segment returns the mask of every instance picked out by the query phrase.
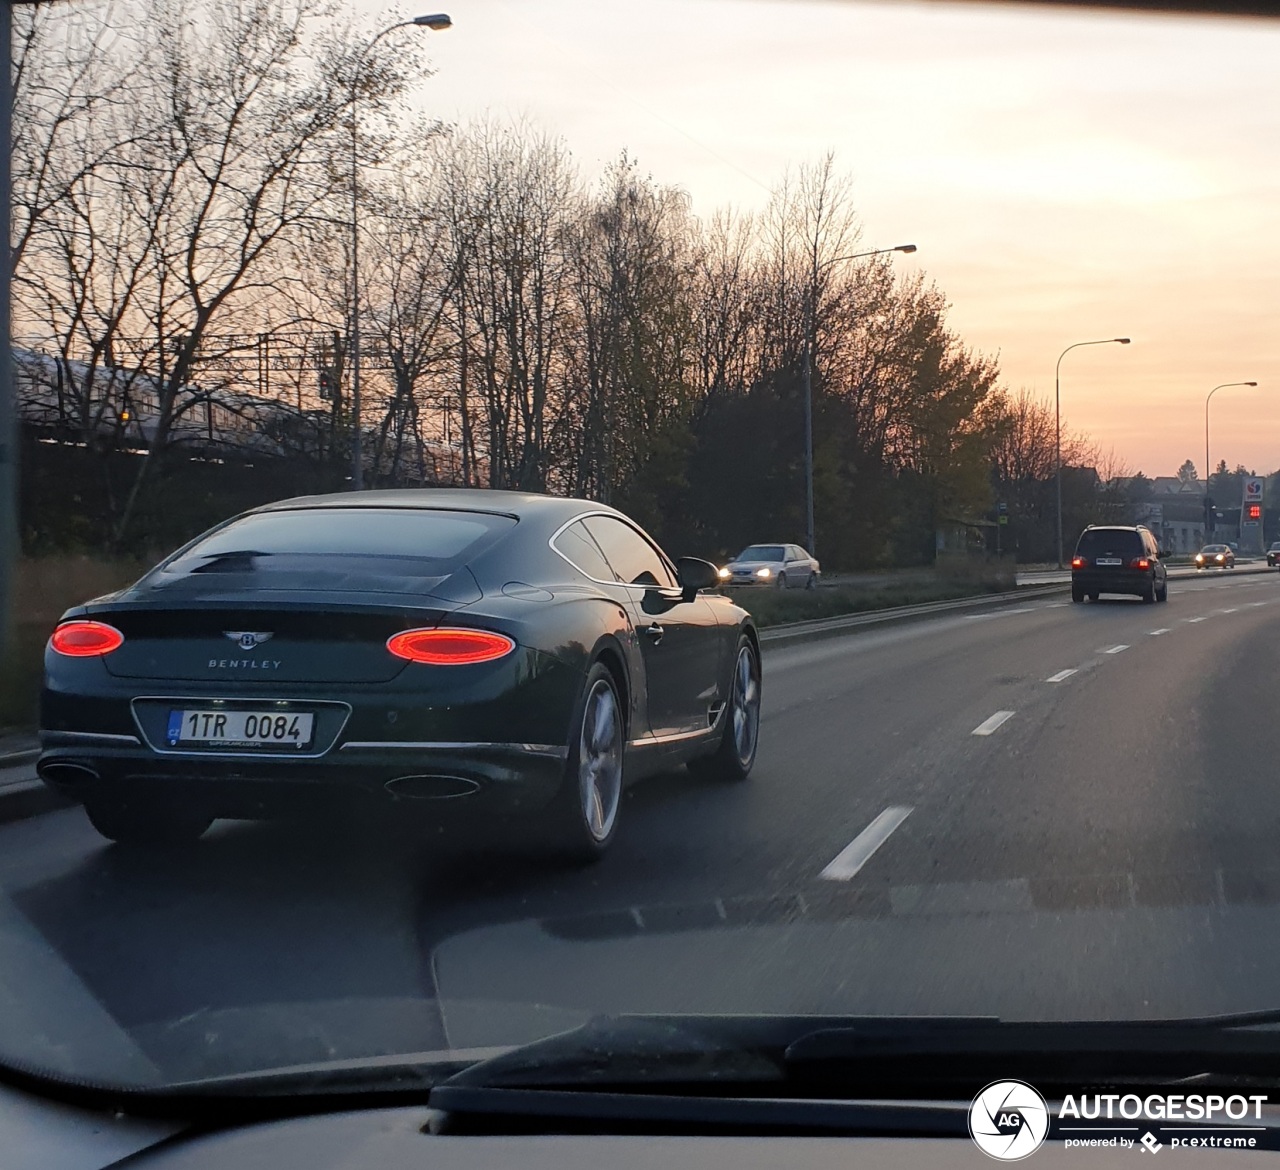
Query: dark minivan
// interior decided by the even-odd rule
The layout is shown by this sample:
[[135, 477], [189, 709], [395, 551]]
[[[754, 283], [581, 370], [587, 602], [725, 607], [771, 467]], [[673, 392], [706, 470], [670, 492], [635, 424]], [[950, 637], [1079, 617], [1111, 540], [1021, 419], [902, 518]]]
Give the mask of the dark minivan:
[[1167, 570], [1161, 558], [1163, 554], [1151, 532], [1143, 526], [1089, 526], [1081, 535], [1071, 562], [1072, 602], [1081, 603], [1087, 595], [1094, 602], [1103, 593], [1135, 595], [1148, 603], [1168, 600]]

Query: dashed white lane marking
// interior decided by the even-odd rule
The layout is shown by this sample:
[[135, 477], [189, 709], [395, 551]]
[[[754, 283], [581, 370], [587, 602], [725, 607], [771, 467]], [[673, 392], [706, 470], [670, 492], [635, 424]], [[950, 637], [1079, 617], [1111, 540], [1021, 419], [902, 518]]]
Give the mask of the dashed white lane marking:
[[837, 881], [847, 881], [853, 878], [892, 834], [912, 812], [912, 808], [907, 806], [890, 806], [881, 813], [830, 862], [819, 875], [823, 879]]
[[1016, 713], [1012, 711], [997, 711], [972, 731], [971, 735], [984, 736], [989, 736]]
[[1068, 678], [1077, 673], [1077, 668], [1071, 668], [1060, 671], [1053, 675], [1048, 677], [1045, 681], [1049, 683], [1059, 683], [1064, 681]]
[[1229, 614], [1233, 613], [1238, 612], [1238, 607], [1234, 607], [1230, 608], [1223, 608], [1218, 611], [1221, 614]]
[[1050, 603], [1044, 607], [1046, 608], [1061, 608], [1068, 607], [1071, 603], [1060, 602], [1056, 603]]
[[1126, 650], [1129, 648], [1128, 644], [1117, 644], [1099, 651], [1099, 653], [1110, 655], [1117, 654]]
[[1200, 616], [1198, 617], [1183, 619], [1187, 622], [1192, 624], [1201, 622], [1206, 620], [1206, 616]]
[[1158, 628], [1148, 632], [1150, 636], [1159, 636], [1171, 632], [1171, 628]]

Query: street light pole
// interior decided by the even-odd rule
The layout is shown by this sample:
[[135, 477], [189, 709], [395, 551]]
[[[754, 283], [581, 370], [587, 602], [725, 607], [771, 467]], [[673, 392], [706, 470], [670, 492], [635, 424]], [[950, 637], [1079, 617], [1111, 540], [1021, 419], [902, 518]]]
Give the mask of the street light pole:
[[1063, 359], [1070, 350], [1083, 346], [1117, 343], [1127, 345], [1131, 343], [1131, 339], [1126, 337], [1081, 342], [1071, 344], [1059, 355], [1055, 368], [1055, 467], [1057, 550], [1057, 566], [1060, 570], [1064, 565], [1062, 486], [1061, 431], [1060, 414], [1060, 368]]
[[1208, 508], [1209, 492], [1210, 468], [1209, 409], [1212, 397], [1219, 389], [1242, 386], [1256, 387], [1258, 383], [1254, 381], [1221, 384], [1213, 388], [1207, 395], [1205, 405], [1205, 484], [1204, 497], [1205, 527], [1205, 539], [1208, 540], [1209, 518]]
[[837, 263], [892, 253], [914, 253], [918, 248], [913, 243], [835, 257], [814, 265], [806, 302], [804, 348], [804, 429], [806, 496], [806, 552], [812, 557], [816, 556], [814, 484], [813, 406], [812, 379], [813, 352], [816, 347], [816, 286], [819, 275], [827, 268]]
[[17, 473], [20, 427], [18, 420], [16, 376], [11, 329], [11, 168], [12, 118], [14, 94], [12, 68], [12, 3], [4, 2], [0, 11], [0, 69], [4, 70], [0, 84], [0, 131], [3, 156], [0, 160], [0, 205], [3, 209], [3, 267], [0, 271], [0, 433], [0, 652], [7, 651], [15, 565], [18, 556]]
[[359, 66], [381, 39], [393, 31], [410, 26], [425, 27], [437, 32], [451, 27], [451, 17], [442, 13], [419, 16], [387, 26], [369, 41], [352, 73], [350, 110], [351, 118], [350, 154], [351, 194], [350, 239], [352, 272], [351, 325], [350, 334], [352, 441], [352, 491], [363, 490], [364, 482], [361, 383], [360, 282], [359, 269], [359, 126], [358, 103], [360, 72]]

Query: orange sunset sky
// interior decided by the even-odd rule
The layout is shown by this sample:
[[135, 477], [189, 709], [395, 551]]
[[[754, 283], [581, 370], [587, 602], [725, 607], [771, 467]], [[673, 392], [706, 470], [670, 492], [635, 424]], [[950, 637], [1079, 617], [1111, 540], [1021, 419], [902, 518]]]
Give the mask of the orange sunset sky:
[[[1135, 344], [1075, 350], [1063, 365], [1063, 416], [1137, 471], [1170, 475], [1187, 456], [1203, 471], [1205, 394], [1217, 383], [1257, 379], [1261, 388], [1224, 390], [1213, 399], [1213, 458], [1267, 472], [1280, 468], [1280, 23], [945, 4], [873, 4], [787, 0], [433, 0], [455, 20], [451, 31], [423, 36], [436, 73], [415, 91], [421, 108], [450, 122], [484, 115], [522, 116], [564, 137], [588, 178], [625, 147], [656, 180], [685, 188], [700, 215], [726, 203], [758, 209], [785, 168], [832, 151], [853, 180], [867, 247], [914, 241], [921, 251], [895, 263], [922, 266], [953, 302], [952, 325], [976, 348], [999, 354], [1005, 383], [1052, 398], [1054, 360], [1070, 341], [1129, 334]], [[362, 27], [420, 11], [352, 0]]]

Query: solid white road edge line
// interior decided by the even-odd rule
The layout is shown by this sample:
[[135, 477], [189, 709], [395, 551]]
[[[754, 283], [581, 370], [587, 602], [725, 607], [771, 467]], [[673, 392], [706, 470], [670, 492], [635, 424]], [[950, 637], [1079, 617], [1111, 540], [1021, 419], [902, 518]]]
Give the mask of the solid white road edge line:
[[824, 880], [847, 881], [853, 878], [913, 810], [907, 806], [890, 806], [883, 811], [826, 866], [819, 876]]
[[1012, 711], [997, 711], [971, 732], [972, 735], [989, 736], [1016, 713]]

